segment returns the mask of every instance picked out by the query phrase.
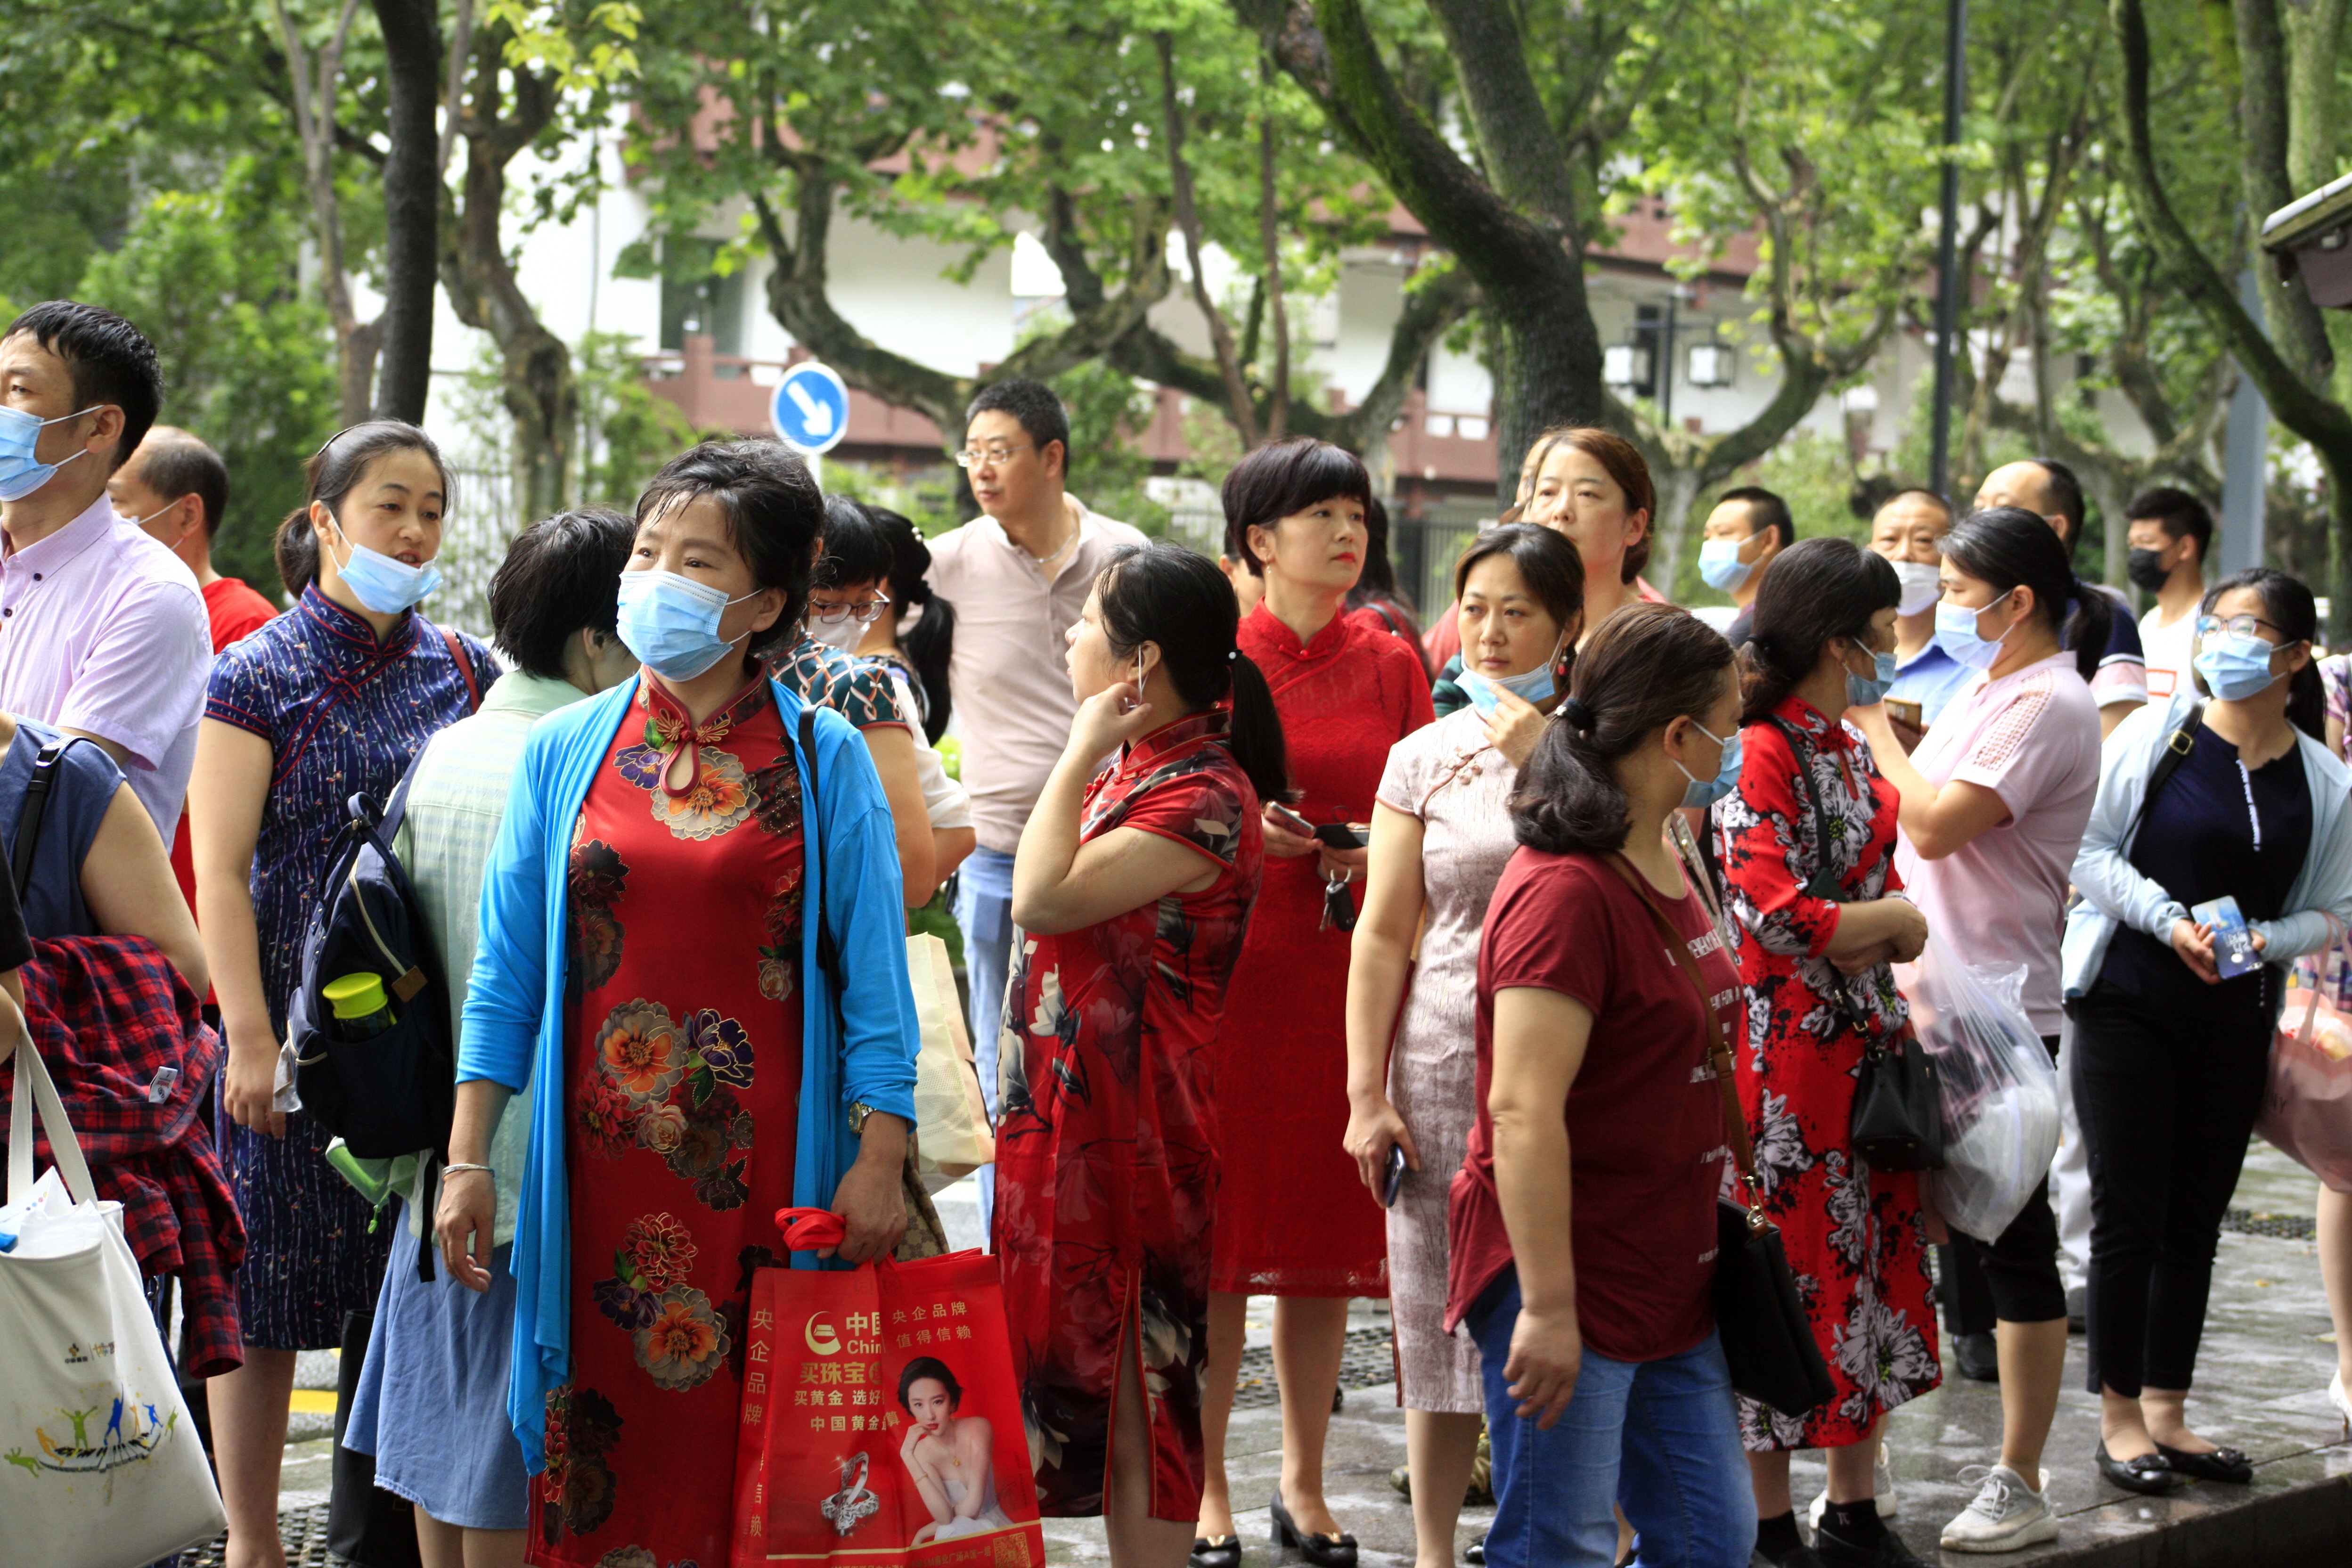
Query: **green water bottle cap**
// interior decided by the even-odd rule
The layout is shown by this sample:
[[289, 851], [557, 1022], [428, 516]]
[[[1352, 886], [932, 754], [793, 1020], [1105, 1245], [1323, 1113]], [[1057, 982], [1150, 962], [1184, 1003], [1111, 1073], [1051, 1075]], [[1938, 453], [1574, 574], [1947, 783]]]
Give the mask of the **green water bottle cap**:
[[321, 992], [338, 1019], [365, 1018], [386, 1010], [388, 1004], [382, 978], [373, 973], [362, 972], [335, 978], [322, 985]]

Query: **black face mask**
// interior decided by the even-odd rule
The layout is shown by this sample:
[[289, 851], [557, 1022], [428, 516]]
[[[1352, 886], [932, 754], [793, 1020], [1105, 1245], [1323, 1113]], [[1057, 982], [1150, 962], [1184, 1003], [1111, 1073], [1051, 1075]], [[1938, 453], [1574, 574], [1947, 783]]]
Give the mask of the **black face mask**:
[[2134, 547], [2128, 553], [2126, 574], [2134, 584], [2150, 593], [2161, 591], [2168, 580], [2171, 571], [2160, 563], [2161, 551]]

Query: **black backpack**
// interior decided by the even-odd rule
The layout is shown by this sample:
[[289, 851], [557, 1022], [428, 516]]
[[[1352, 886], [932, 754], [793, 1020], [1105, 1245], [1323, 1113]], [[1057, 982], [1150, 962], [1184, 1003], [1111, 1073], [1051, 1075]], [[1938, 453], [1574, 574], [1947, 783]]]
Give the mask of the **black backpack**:
[[[398, 829], [415, 768], [414, 761], [382, 812], [365, 793], [352, 795], [304, 938], [299, 981], [289, 1006], [288, 1037], [296, 1055], [296, 1085], [305, 1110], [341, 1139], [354, 1155], [373, 1160], [446, 1148], [454, 1110], [454, 1058], [446, 988], [436, 943], [410, 881], [389, 847]], [[340, 1037], [321, 988], [333, 979], [365, 971], [380, 976], [394, 1020], [383, 1031], [358, 1042]]]

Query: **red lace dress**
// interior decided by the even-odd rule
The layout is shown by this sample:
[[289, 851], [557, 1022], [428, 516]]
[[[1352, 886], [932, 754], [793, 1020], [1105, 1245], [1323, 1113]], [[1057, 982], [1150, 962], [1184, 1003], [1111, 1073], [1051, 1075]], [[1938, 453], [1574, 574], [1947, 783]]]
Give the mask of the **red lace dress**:
[[1024, 939], [1009, 984], [994, 1233], [1043, 1513], [1061, 1517], [1101, 1513], [1121, 1338], [1141, 1348], [1140, 1383], [1150, 1399], [1151, 1516], [1179, 1521], [1197, 1519], [1203, 1472], [1200, 1381], [1205, 1358], [1210, 1248], [1219, 1184], [1217, 1109], [1209, 1093], [1207, 1060], [1261, 873], [1263, 836], [1256, 794], [1223, 743], [1226, 716], [1215, 711], [1176, 721], [1139, 739], [1091, 783], [1081, 811], [1082, 842], [1126, 826], [1166, 837], [1196, 850], [1223, 872], [1206, 890], [1171, 895], [1083, 930]]
[[[791, 1205], [803, 1044], [799, 954], [803, 842], [797, 768], [765, 675], [698, 727], [648, 678], [587, 794], [572, 844], [565, 1080], [571, 1229], [572, 1380], [549, 1394], [545, 1472], [534, 1479], [530, 1562], [583, 1568], [611, 1563], [724, 1564], [729, 1559], [745, 1310], [752, 1268], [779, 1263], [772, 1213]], [[692, 779], [674, 796], [660, 784], [669, 762], [693, 742]]]
[[[1874, 900], [1901, 887], [1893, 868], [1897, 795], [1879, 775], [1865, 741], [1791, 696], [1774, 711], [1797, 734], [1801, 757], [1772, 722], [1747, 725], [1738, 788], [1713, 808], [1737, 960], [1748, 994], [1748, 1049], [1736, 1052], [1738, 1086], [1750, 1129], [1766, 1212], [1781, 1228], [1791, 1268], [1838, 1394], [1806, 1417], [1790, 1416], [1744, 1397], [1738, 1400], [1741, 1437], [1749, 1450], [1843, 1447], [1858, 1441], [1883, 1414], [1936, 1387], [1940, 1380], [1916, 1174], [1872, 1170], [1848, 1141], [1855, 1076], [1866, 1043], [1854, 1020], [1881, 1036], [1903, 1028], [1908, 1012], [1886, 966], [1844, 980], [1822, 955], [1838, 925], [1838, 903]], [[1824, 865], [1838, 880], [1838, 900], [1812, 897], [1805, 886]], [[1816, 819], [1797, 769], [1809, 768], [1825, 822]]]
[[[1316, 856], [1268, 858], [1214, 1055], [1223, 1161], [1212, 1288], [1220, 1291], [1326, 1297], [1387, 1296], [1385, 1213], [1363, 1186], [1341, 1143], [1347, 1125], [1345, 1003], [1350, 937], [1321, 927], [1327, 885]], [[1433, 720], [1428, 679], [1417, 655], [1400, 639], [1342, 615], [1303, 647], [1293, 631], [1262, 606], [1240, 623], [1239, 647], [1264, 672], [1284, 726], [1296, 810], [1312, 824], [1369, 821], [1391, 745]], [[1349, 889], [1360, 908], [1361, 879]]]

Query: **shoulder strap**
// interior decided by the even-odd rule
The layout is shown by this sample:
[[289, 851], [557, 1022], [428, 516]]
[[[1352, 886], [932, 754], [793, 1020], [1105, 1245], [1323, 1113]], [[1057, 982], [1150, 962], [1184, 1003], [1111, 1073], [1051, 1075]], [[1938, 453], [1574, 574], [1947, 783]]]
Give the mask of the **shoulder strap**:
[[2170, 732], [2150, 773], [2138, 806], [2120, 846], [2127, 856], [2149, 804], [2159, 790], [2193, 752], [2203, 712], [2204, 702], [2194, 702], [2180, 724]]
[[[817, 879], [816, 916], [818, 922], [818, 959], [833, 986], [836, 1009], [841, 1004], [842, 967], [827, 914], [822, 871]], [[798, 738], [807, 776], [807, 787], [812, 811], [821, 810], [815, 731], [816, 704], [805, 703], [798, 720]], [[822, 853], [821, 837], [803, 834], [803, 844], [815, 843]]]
[[67, 735], [42, 746], [37, 752], [15, 829], [10, 868], [13, 884], [20, 904], [27, 891], [47, 805], [47, 799], [54, 787], [59, 763], [65, 752], [86, 737]]
[[439, 634], [447, 647], [466, 685], [468, 695], [468, 712], [478, 711], [480, 700], [480, 690], [471, 659], [455, 631], [446, 627], [437, 627]]
[[1620, 851], [1609, 856], [1609, 865], [1639, 896], [1648, 909], [1669, 952], [1693, 986], [1706, 1025], [1709, 1041], [1708, 1056], [1719, 1088], [1735, 1163], [1748, 1189], [1751, 1217], [1757, 1213], [1761, 1200], [1758, 1190], [1752, 1139], [1738, 1098], [1731, 1050], [1722, 1030], [1721, 1019], [1686, 942], [1673, 926], [1651, 889]]

